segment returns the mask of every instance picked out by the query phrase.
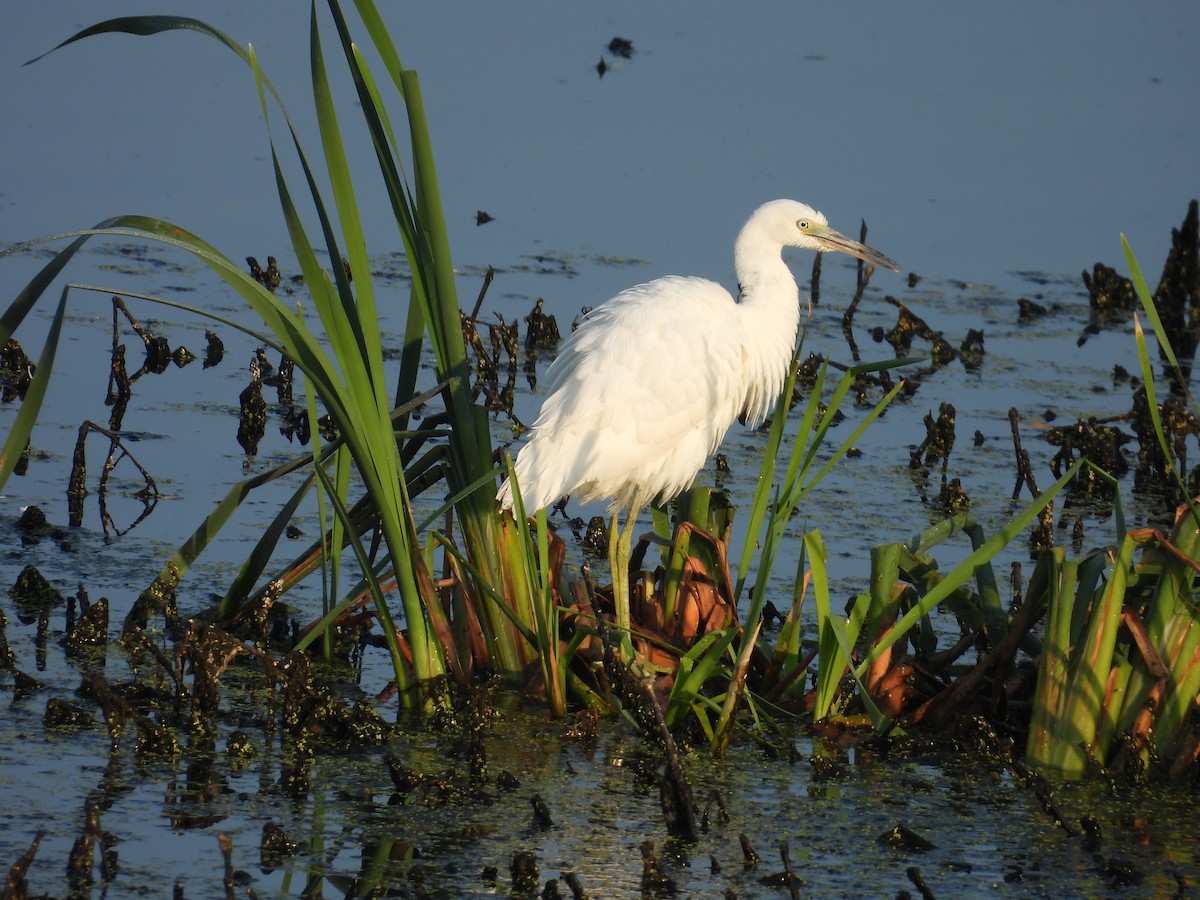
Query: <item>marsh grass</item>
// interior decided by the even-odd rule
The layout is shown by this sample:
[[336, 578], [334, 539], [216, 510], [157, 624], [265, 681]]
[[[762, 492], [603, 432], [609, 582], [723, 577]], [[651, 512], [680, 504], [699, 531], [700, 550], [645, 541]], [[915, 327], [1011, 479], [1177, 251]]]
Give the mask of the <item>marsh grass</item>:
[[[318, 436], [317, 417], [326, 413], [335, 423], [338, 439], [324, 446], [315, 438], [311, 455], [239, 484], [222, 500], [134, 605], [125, 628], [140, 628], [155, 614], [171, 615], [176, 589], [190, 566], [253, 491], [301, 467], [311, 474], [282, 507], [242, 566], [217, 610], [217, 620], [230, 624], [276, 595], [272, 585], [290, 586], [313, 571], [321, 574], [325, 613], [300, 646], [319, 640], [327, 652], [338, 615], [369, 596], [407, 706], [422, 705], [417, 686], [447, 674], [463, 682], [484, 672], [521, 673], [540, 648], [553, 647], [557, 616], [542, 581], [535, 595], [504, 593], [502, 573], [523, 572], [522, 582], [539, 585], [532, 547], [546, 548], [545, 533], [505, 544], [493, 499], [495, 475], [487, 411], [472, 398], [450, 253], [418, 76], [403, 66], [373, 2], [354, 3], [367, 38], [387, 70], [390, 91], [406, 113], [407, 143], [402, 143], [388, 114], [383, 90], [354, 41], [340, 4], [327, 3], [337, 41], [356, 94], [359, 123], [369, 132], [385, 194], [408, 259], [412, 285], [400, 371], [389, 386], [378, 322], [377, 300], [356, 198], [356, 181], [344, 148], [337, 106], [331, 93], [316, 4], [311, 5], [309, 58], [322, 168], [308, 155], [280, 97], [253, 52], [196, 19], [173, 16], [138, 16], [108, 20], [72, 35], [55, 49], [110, 33], [150, 36], [183, 29], [198, 32], [237, 54], [250, 70], [265, 120], [280, 207], [304, 281], [311, 323], [201, 238], [162, 219], [124, 215], [50, 240], [72, 239], [33, 279], [0, 318], [0, 336], [8, 339], [87, 240], [116, 239], [156, 242], [185, 251], [207, 264], [241, 296], [262, 324], [243, 330], [293, 361], [304, 375], [310, 432]], [[39, 414], [69, 300], [79, 291], [102, 290], [96, 286], [68, 284], [62, 292], [34, 378], [0, 457], [0, 484], [10, 474]], [[314, 491], [325, 537], [278, 577], [266, 573], [286, 524]], [[423, 546], [412, 506], [412, 486], [445, 486], [449, 527]], [[443, 415], [428, 416], [420, 429], [408, 428], [409, 412], [434, 393], [417, 394], [421, 352], [426, 339], [433, 350]], [[284, 141], [304, 178], [298, 194], [289, 182], [272, 125], [274, 117], [282, 117]], [[161, 297], [143, 298], [239, 328], [220, 316]], [[453, 578], [439, 588], [431, 575], [439, 549]], [[354, 558], [360, 577], [351, 586], [340, 565], [344, 549]], [[502, 567], [500, 554], [506, 546], [513, 554]], [[316, 221], [315, 238], [305, 223]]]
[[[1080, 461], [994, 535], [989, 536], [967, 515], [954, 516], [907, 541], [880, 545], [872, 553], [869, 589], [855, 598], [844, 615], [834, 609], [826, 567], [827, 551], [819, 527], [801, 535], [790, 605], [772, 647], [758, 645], [769, 578], [805, 500], [893, 401], [904, 385], [891, 386], [838, 446], [823, 453], [828, 431], [850, 388], [863, 376], [920, 361], [916, 356], [848, 368], [832, 391], [827, 390], [828, 365], [822, 366], [792, 436], [785, 425], [802, 349], [801, 341], [769, 431], [757, 489], [749, 507], [733, 596], [741, 601], [752, 571], [759, 589], [751, 590], [740, 622], [704, 636], [683, 656], [667, 705], [667, 722], [673, 725], [692, 715], [712, 749], [722, 751], [739, 721], [732, 713], [742, 698], [752, 717], [746, 733], [759, 739], [773, 728], [769, 711], [805, 703], [814, 721], [868, 726], [878, 733], [900, 733], [898, 722], [904, 707], [902, 648], [910, 644], [918, 655], [932, 655], [939, 640], [929, 614], [941, 607], [978, 634], [987, 648], [1001, 645], [1008, 631], [1009, 616], [1002, 603], [992, 560], [1020, 537], [1084, 466]], [[940, 545], [964, 535], [971, 545], [965, 559], [943, 575], [931, 554]], [[815, 643], [804, 639], [801, 609], [811, 595], [817, 632]], [[814, 688], [808, 689], [809, 666], [816, 660]], [[748, 684], [747, 673], [757, 657], [757, 676]], [[786, 461], [782, 480], [775, 478], [777, 468]]]
[[[145, 240], [187, 252], [214, 270], [259, 318], [254, 327], [169, 299], [68, 282], [60, 293], [33, 379], [0, 453], [0, 487], [28, 444], [51, 378], [68, 306], [80, 294], [135, 296], [241, 330], [293, 361], [303, 373], [311, 452], [231, 487], [140, 597], [124, 623], [131, 634], [161, 615], [176, 629], [175, 594], [189, 569], [256, 490], [302, 471], [304, 475], [271, 518], [206, 620], [235, 631], [307, 578], [320, 578], [322, 609], [292, 648], [333, 656], [340, 623], [367, 608], [383, 639], [404, 707], [428, 709], [428, 685], [447, 678], [466, 688], [489, 674], [542, 691], [553, 715], [614, 702], [594, 655], [606, 632], [563, 574], [563, 545], [549, 529], [545, 509], [528, 518], [516, 489], [514, 517], [500, 515], [493, 500], [497, 475], [487, 410], [474, 393], [419, 78], [402, 64], [371, 0], [355, 0], [361, 27], [388, 73], [377, 83], [336, 0], [329, 1], [336, 46], [355, 89], [355, 121], [370, 134], [376, 167], [413, 275], [398, 373], [386, 372], [376, 295], [356, 198], [360, 185], [344, 147], [340, 109], [331, 92], [316, 5], [312, 5], [309, 55], [320, 155], [311, 157], [253, 51], [197, 20], [170, 15], [112, 19], [75, 34], [56, 49], [113, 32], [149, 36], [184, 28], [234, 51], [250, 70], [266, 126], [279, 204], [308, 293], [303, 313], [291, 308], [214, 247], [172, 222], [125, 215], [42, 241], [68, 241], [0, 315], [0, 343], [12, 336], [88, 241]], [[1027, 754], [1038, 765], [1074, 773], [1091, 761], [1131, 768], [1148, 766], [1158, 748], [1169, 748], [1175, 768], [1197, 756], [1185, 735], [1200, 685], [1200, 644], [1192, 586], [1200, 566], [1200, 513], [1188, 503], [1170, 536], [1144, 531], [1123, 534], [1117, 547], [1073, 562], [1057, 549], [1039, 557], [1021, 619], [1003, 605], [992, 561], [1022, 536], [1087, 463], [1080, 461], [990, 537], [966, 515], [954, 516], [907, 541], [882, 544], [872, 554], [869, 587], [840, 612], [833, 607], [822, 530], [794, 531], [807, 499], [895, 399], [902, 385], [890, 386], [839, 444], [828, 446], [835, 415], [858, 380], [917, 361], [916, 356], [850, 367], [834, 385], [824, 364], [798, 416], [790, 416], [802, 340], [767, 434], [757, 486], [740, 523], [724, 494], [697, 489], [680, 498], [674, 523], [659, 509], [653, 521], [663, 553], [662, 575], [642, 577], [641, 620], [617, 638], [626, 664], [672, 678], [662, 699], [667, 727], [690, 726], [718, 753], [739, 729], [758, 741], [771, 732], [776, 711], [804, 704], [817, 722], [863, 722], [881, 734], [942, 716], [953, 690], [913, 711], [905, 706], [905, 649], [926, 658], [938, 647], [931, 614], [942, 607], [979, 639], [979, 660], [956, 685], [971, 685], [1021, 647], [1041, 666]], [[773, 643], [762, 641], [764, 605], [788, 540], [797, 544], [789, 605]], [[308, 503], [317, 506], [321, 537], [280, 571], [272, 571], [286, 528]], [[1137, 323], [1136, 338], [1156, 438], [1167, 461], [1173, 457], [1155, 395], [1145, 337]], [[1135, 260], [1125, 244], [1136, 288], [1165, 356], [1179, 370]], [[962, 562], [941, 574], [932, 554], [948, 541], [965, 539], [969, 547]], [[435, 358], [434, 386], [418, 392], [425, 342]], [[413, 498], [437, 491], [436, 510], [418, 522]], [[725, 554], [732, 528], [740, 527], [742, 552], [734, 568]], [[816, 638], [805, 638], [801, 611], [811, 596]], [[385, 97], [402, 105], [406, 124], [401, 140]], [[336, 438], [322, 441], [317, 421], [327, 414], [336, 425]], [[413, 427], [413, 411], [428, 404], [441, 407]], [[291, 159], [302, 174], [300, 189], [284, 175]], [[1044, 610], [1047, 624], [1040, 640], [1030, 629]]]
[[[569, 696], [589, 706], [602, 702], [592, 686], [591, 662], [577, 659], [580, 647], [597, 637], [585, 614], [563, 608], [570, 589], [561, 579], [561, 545], [550, 535], [544, 510], [530, 521], [518, 502], [516, 517], [501, 516], [493, 499], [496, 475], [486, 409], [474, 395], [419, 79], [403, 66], [373, 4], [363, 0], [354, 5], [406, 114], [407, 144], [401, 144], [380, 85], [353, 40], [341, 7], [331, 0], [328, 9], [357, 100], [356, 116], [370, 134], [375, 160], [413, 278], [395, 390], [385, 374], [377, 301], [358, 208], [356, 179], [344, 149], [339, 109], [332, 96], [316, 4], [311, 7], [309, 58], [320, 154], [308, 154], [279, 94], [249, 49], [194, 18], [143, 15], [110, 20], [80, 31], [52, 50], [112, 33], [152, 36], [176, 30], [191, 30], [234, 52], [250, 70], [264, 119], [280, 208], [307, 293], [302, 311], [290, 308], [269, 289], [205, 241], [170, 222], [143, 216], [117, 216], [92, 228], [44, 239], [71, 241], [37, 274], [0, 319], [1, 337], [10, 336], [87, 241], [113, 239], [154, 242], [189, 253], [209, 266], [243, 299], [261, 322], [253, 328], [165, 297], [137, 297], [239, 329], [293, 362], [304, 375], [304, 402], [313, 441], [310, 453], [233, 486], [135, 602], [124, 631], [137, 632], [159, 615], [178, 630], [176, 594], [189, 569], [256, 491], [302, 470], [307, 473], [266, 525], [207, 621], [234, 631], [267, 616], [271, 605], [307, 578], [319, 577], [323, 608], [292, 648], [333, 655], [338, 626], [368, 607], [379, 626], [404, 706], [419, 710], [427, 701], [422, 687], [445, 676], [465, 686], [489, 674], [540, 685], [554, 714], [565, 715]], [[719, 739], [727, 741], [741, 690], [709, 698], [703, 692], [738, 632], [729, 629], [682, 649], [684, 677], [677, 681], [668, 717], [699, 709], [721, 710]], [[130, 294], [96, 285], [66, 285], [35, 375], [0, 462], [0, 479], [7, 477], [37, 418], [69, 301], [81, 293]], [[723, 543], [693, 542], [684, 529], [669, 554], [668, 615], [695, 565], [720, 565]], [[322, 526], [320, 538], [280, 571], [271, 571], [288, 525], [307, 504], [315, 504]], [[808, 473], [832, 417], [817, 424], [818, 387], [799, 432], [808, 455], [789, 470], [793, 480]], [[686, 514], [725, 534], [732, 510], [698, 493]], [[768, 520], [777, 535], [796, 504], [844, 450], [803, 487], [791, 483]], [[435, 488], [449, 497], [423, 522], [416, 521], [412, 498]], [[427, 340], [436, 361], [434, 387], [418, 395], [422, 350]], [[761, 483], [770, 484], [787, 405], [782, 404]], [[436, 399], [443, 408], [410, 427], [411, 411]], [[318, 419], [332, 418], [337, 438], [322, 442]], [[731, 662], [744, 674], [753, 638]], [[627, 663], [633, 655], [630, 634], [617, 635]], [[289, 160], [303, 175], [298, 189], [285, 174]], [[836, 409], [850, 381], [847, 375], [832, 402]], [[573, 619], [568, 635], [560, 630], [568, 611]], [[761, 600], [750, 611], [757, 622]]]
[[[1064, 775], [1077, 776], [1091, 765], [1138, 779], [1157, 768], [1177, 774], [1192, 766], [1200, 754], [1193, 727], [1200, 690], [1200, 630], [1197, 626], [1196, 582], [1200, 568], [1200, 511], [1194, 498], [1180, 506], [1170, 535], [1146, 527], [1122, 534], [1119, 544], [1073, 561], [1057, 550], [1038, 561], [1048, 609], [1045, 636], [1026, 755], [1031, 762]], [[1134, 317], [1134, 335], [1154, 434], [1180, 495], [1187, 496], [1162, 419], [1147, 344], [1139, 319]], [[1131, 247], [1122, 235], [1122, 244], [1137, 296], [1179, 385], [1187, 384]], [[1197, 409], [1188, 391], [1188, 402], [1194, 414]]]
[[[720, 753], [728, 746], [744, 699], [751, 713], [755, 733], [763, 726], [762, 711], [754, 693], [766, 695], [783, 683], [796, 680], [802, 666], [799, 620], [806, 563], [819, 567], [823, 559], [812, 559], [808, 537], [803, 540], [794, 582], [791, 610], [771, 656], [772, 663], [750, 686], [746, 681], [753, 658], [765, 656], [766, 649], [759, 646], [767, 589], [788, 530], [806, 500], [902, 390], [902, 382], [890, 387], [840, 444], [822, 456], [830, 428], [851, 387], [861, 376], [918, 362], [921, 357], [909, 357], [848, 367], [831, 393], [825, 389], [829, 363], [822, 364], [793, 431], [787, 426], [804, 346], [803, 334], [795, 351], [767, 433], [758, 479], [742, 528], [742, 551], [731, 587], [730, 608], [745, 611], [722, 628], [704, 634], [682, 654], [665, 706], [665, 720], [670, 727], [689, 719], [698, 725], [709, 746]], [[665, 559], [664, 620], [678, 614], [677, 599], [686, 560], [709, 573], [715, 584], [732, 578], [723, 550], [734, 523], [729, 503], [707, 490], [691, 490], [679, 498], [677, 517], [718, 537], [715, 544], [723, 552], [702, 552], [696, 557], [695, 542], [683, 528], [677, 528]], [[814, 569], [814, 581], [828, 606], [827, 580]], [[759, 588], [748, 592], [751, 570]], [[661, 536], [666, 531], [662, 517], [655, 522]], [[782, 481], [777, 478], [779, 465], [787, 460]], [[818, 621], [821, 617], [822, 597], [818, 597]]]

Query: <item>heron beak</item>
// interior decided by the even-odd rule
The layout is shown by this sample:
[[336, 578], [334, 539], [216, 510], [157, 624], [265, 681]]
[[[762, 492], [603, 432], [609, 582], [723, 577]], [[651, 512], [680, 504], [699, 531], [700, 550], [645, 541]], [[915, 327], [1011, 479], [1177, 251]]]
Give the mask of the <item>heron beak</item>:
[[821, 231], [810, 234], [821, 246], [821, 252], [842, 252], [879, 266], [895, 271], [900, 271], [900, 265], [883, 254], [863, 244], [846, 237], [838, 232], [830, 228], [826, 228]]

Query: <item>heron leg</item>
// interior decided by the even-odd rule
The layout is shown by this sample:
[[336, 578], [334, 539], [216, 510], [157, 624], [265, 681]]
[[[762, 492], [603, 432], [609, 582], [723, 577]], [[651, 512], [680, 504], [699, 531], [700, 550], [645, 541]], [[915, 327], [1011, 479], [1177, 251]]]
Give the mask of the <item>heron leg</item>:
[[619, 526], [618, 516], [614, 515], [610, 526], [609, 537], [609, 555], [610, 569], [613, 581], [613, 594], [617, 627], [628, 635], [631, 624], [629, 565], [631, 551], [632, 534], [636, 527], [639, 506], [635, 504], [629, 511], [623, 528]]
[[622, 557], [621, 546], [623, 537], [618, 514], [613, 514], [609, 531], [609, 557], [616, 625], [622, 631], [627, 632], [630, 622], [628, 567], [628, 554]]

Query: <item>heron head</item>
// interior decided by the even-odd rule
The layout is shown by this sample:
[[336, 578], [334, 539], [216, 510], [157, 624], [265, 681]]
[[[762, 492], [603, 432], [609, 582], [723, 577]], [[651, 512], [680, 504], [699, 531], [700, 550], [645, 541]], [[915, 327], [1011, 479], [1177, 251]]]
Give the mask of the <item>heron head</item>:
[[900, 269], [899, 265], [890, 258], [868, 246], [843, 235], [829, 226], [824, 215], [806, 204], [791, 200], [777, 200], [760, 207], [753, 218], [763, 217], [764, 223], [771, 234], [783, 244], [821, 252], [842, 252], [876, 265], [896, 271]]

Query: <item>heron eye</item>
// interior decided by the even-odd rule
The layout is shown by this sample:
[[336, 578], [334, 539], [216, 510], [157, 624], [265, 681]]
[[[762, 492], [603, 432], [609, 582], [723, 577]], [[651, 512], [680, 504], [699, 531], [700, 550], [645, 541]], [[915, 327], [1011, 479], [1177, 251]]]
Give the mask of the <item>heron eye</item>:
[[797, 226], [800, 230], [805, 231], [809, 230], [810, 224], [808, 220], [802, 219], [797, 221]]

